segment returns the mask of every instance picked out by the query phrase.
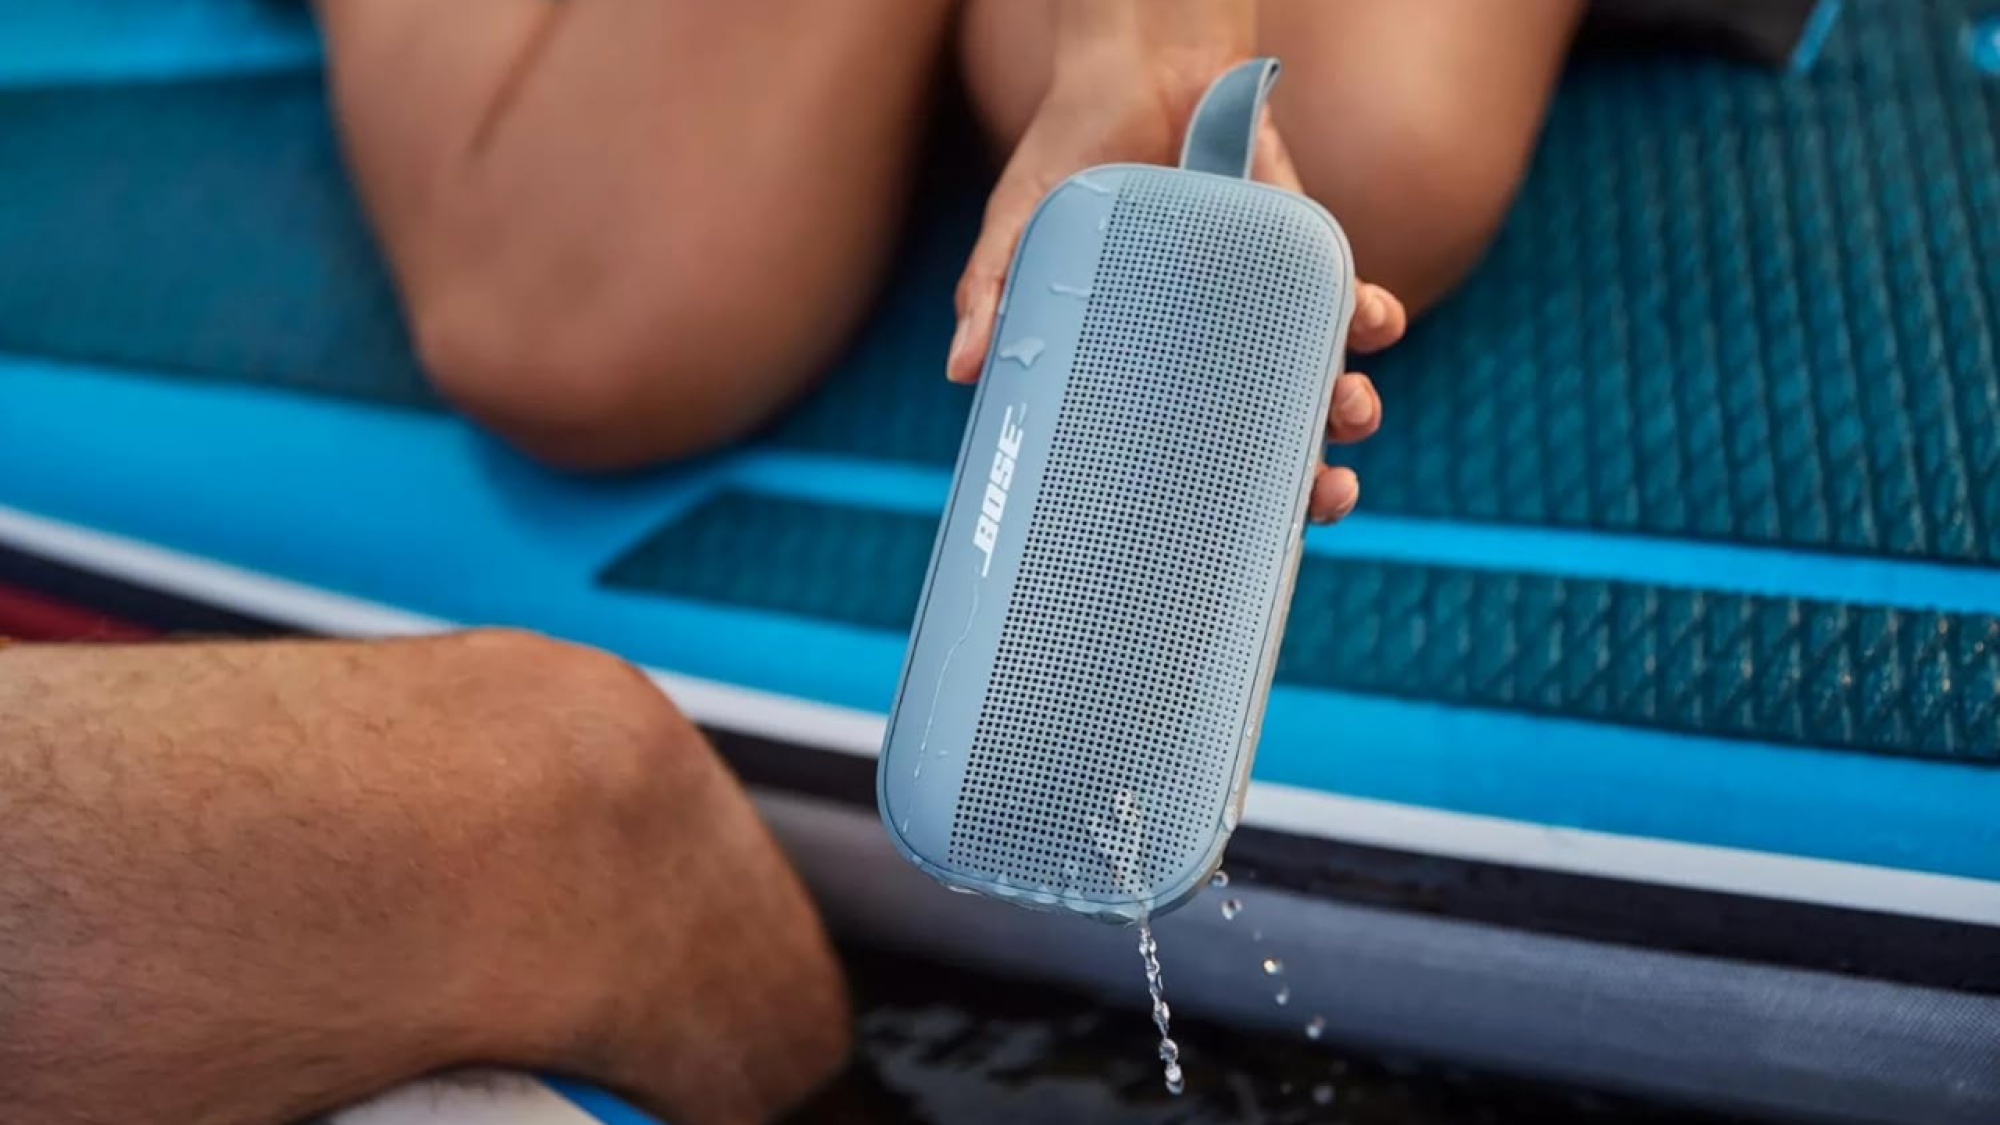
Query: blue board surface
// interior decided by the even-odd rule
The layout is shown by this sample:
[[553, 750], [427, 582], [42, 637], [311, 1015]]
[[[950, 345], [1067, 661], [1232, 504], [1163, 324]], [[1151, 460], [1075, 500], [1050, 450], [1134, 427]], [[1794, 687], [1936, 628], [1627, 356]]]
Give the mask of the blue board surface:
[[[1389, 406], [1385, 433], [1354, 455], [1369, 485], [1366, 512], [1309, 540], [1309, 573], [1256, 776], [1341, 794], [1555, 825], [2000, 881], [1996, 615], [2000, 615], [2000, 139], [2000, 91], [1963, 49], [1967, 4], [1854, 3], [1810, 75], [1790, 79], [1689, 58], [1581, 64], [1565, 86], [1534, 174], [1491, 259], [1466, 289], [1377, 368]], [[944, 295], [978, 209], [976, 182], [935, 191], [877, 315], [821, 388], [756, 442], [722, 457], [611, 482], [542, 472], [438, 408], [419, 376], [387, 279], [341, 177], [311, 56], [216, 49], [143, 68], [144, 89], [0, 65], [0, 161], [0, 238], [16, 267], [0, 277], [0, 505], [452, 621], [540, 627], [688, 675], [869, 711], [885, 710], [904, 643], [890, 575], [920, 563], [968, 398], [936, 377], [949, 325]], [[852, 554], [807, 567], [760, 495], [850, 529]]]

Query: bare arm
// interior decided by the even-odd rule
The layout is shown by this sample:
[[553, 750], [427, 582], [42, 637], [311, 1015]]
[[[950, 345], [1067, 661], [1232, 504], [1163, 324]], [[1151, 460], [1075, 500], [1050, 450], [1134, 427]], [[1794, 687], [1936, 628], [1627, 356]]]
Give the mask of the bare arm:
[[0, 1119], [17, 1123], [118, 1120], [136, 1125], [276, 1125], [444, 1066], [485, 1061], [575, 1072], [625, 1090], [678, 1121], [753, 1121], [797, 1097], [838, 1060], [847, 1032], [838, 973], [801, 890], [735, 784], [692, 729], [641, 676], [609, 657], [523, 635], [480, 634], [374, 645], [321, 643], [0, 649]]

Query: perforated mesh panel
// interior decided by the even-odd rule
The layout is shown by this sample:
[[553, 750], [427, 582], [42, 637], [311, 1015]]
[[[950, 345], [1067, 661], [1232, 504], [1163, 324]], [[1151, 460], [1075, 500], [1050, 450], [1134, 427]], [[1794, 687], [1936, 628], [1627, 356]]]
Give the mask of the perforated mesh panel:
[[1128, 178], [1115, 205], [1012, 596], [967, 767], [949, 849], [952, 863], [990, 878], [1119, 901], [1149, 898], [1201, 860], [1223, 814], [1267, 639], [1267, 617], [1284, 572], [1303, 475], [1319, 438], [1332, 326], [1344, 268], [1329, 252], [1330, 234], [1314, 215], [1278, 196], [1228, 180], [1137, 173]]

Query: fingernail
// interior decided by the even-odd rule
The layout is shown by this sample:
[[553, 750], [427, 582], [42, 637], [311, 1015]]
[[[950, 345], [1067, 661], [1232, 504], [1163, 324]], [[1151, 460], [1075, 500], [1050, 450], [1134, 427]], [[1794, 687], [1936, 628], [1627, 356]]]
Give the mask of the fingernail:
[[1357, 380], [1349, 379], [1337, 382], [1334, 407], [1337, 418], [1348, 427], [1358, 428], [1367, 426], [1373, 419], [1375, 409], [1372, 397]]
[[1358, 493], [1352, 492], [1328, 505], [1315, 507], [1311, 513], [1311, 518], [1314, 523], [1324, 524], [1340, 519], [1353, 510], [1358, 499]]
[[965, 349], [970, 329], [970, 316], [963, 316], [958, 319], [947, 357], [947, 380], [957, 381], [960, 377], [958, 373], [961, 356]]
[[1357, 507], [1360, 493], [1358, 479], [1352, 490], [1348, 492], [1345, 498], [1336, 504], [1333, 508], [1324, 518], [1328, 520], [1337, 520], [1343, 518], [1349, 514]]

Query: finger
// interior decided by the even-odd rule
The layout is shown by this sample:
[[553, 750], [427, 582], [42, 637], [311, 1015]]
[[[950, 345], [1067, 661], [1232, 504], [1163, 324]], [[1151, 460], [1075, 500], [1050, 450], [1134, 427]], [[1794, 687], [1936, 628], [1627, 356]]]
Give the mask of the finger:
[[995, 318], [1007, 273], [1022, 231], [1042, 192], [1029, 176], [1010, 166], [990, 196], [980, 234], [957, 286], [955, 304], [958, 319], [946, 363], [946, 377], [953, 382], [970, 384], [977, 380], [989, 348]]
[[1344, 466], [1322, 466], [1316, 474], [1309, 502], [1309, 514], [1314, 523], [1329, 523], [1339, 520], [1353, 511], [1360, 497], [1360, 487], [1358, 477], [1352, 469]]
[[1379, 394], [1368, 376], [1353, 372], [1340, 375], [1336, 381], [1327, 427], [1328, 440], [1346, 445], [1361, 441], [1373, 435], [1380, 426], [1382, 410]]
[[1355, 313], [1349, 334], [1348, 349], [1358, 353], [1370, 353], [1386, 348], [1401, 339], [1407, 328], [1407, 312], [1400, 299], [1383, 287], [1362, 282], [1357, 288]]
[[1302, 184], [1289, 152], [1273, 122], [1270, 109], [1267, 104], [1262, 111], [1253, 147], [1252, 178], [1296, 192], [1303, 192]]

